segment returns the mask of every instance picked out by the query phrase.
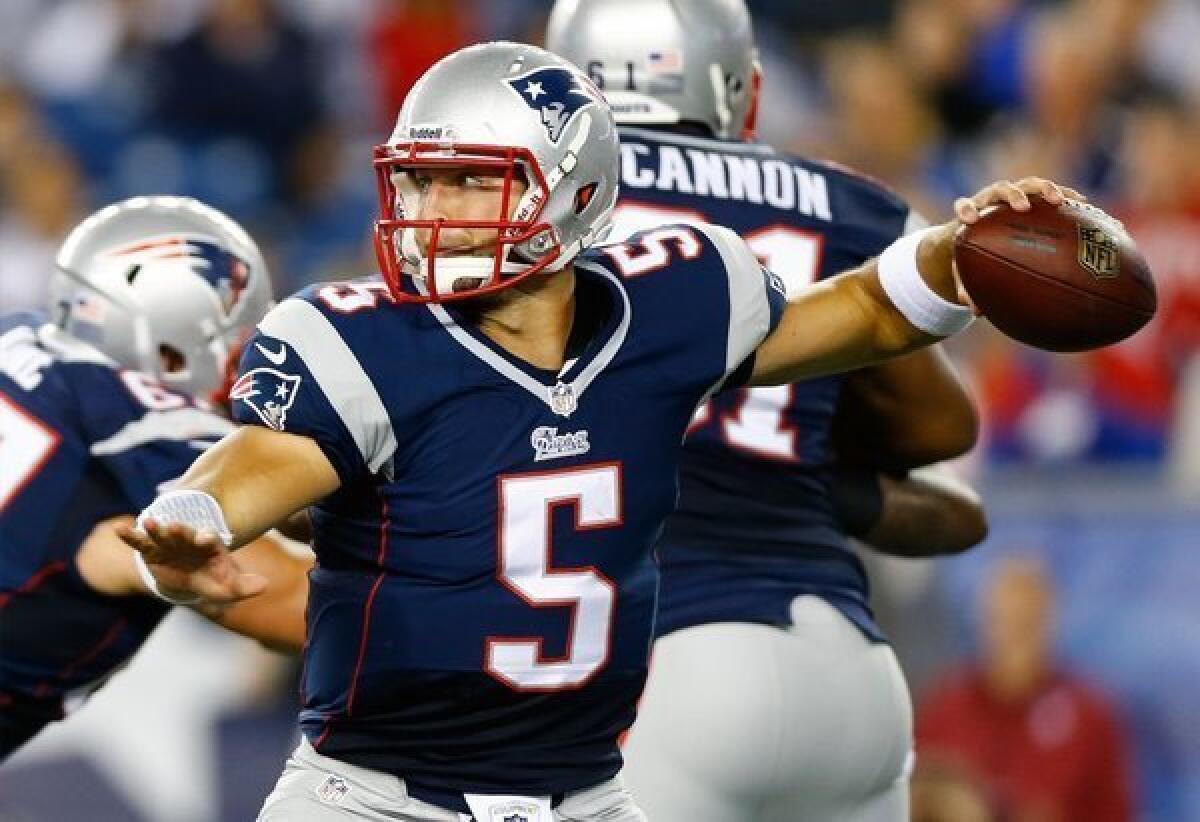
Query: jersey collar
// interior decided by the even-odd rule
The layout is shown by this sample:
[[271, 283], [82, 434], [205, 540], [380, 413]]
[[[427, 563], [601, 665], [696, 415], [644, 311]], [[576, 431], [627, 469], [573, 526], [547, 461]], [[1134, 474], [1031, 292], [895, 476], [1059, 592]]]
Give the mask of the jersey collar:
[[576, 259], [575, 267], [595, 275], [605, 284], [613, 298], [613, 311], [597, 336], [605, 341], [599, 346], [589, 346], [583, 355], [567, 362], [551, 384], [546, 378], [546, 372], [514, 356], [468, 324], [458, 322], [455, 317], [444, 305], [427, 302], [426, 307], [453, 338], [466, 350], [512, 382], [522, 387], [548, 406], [559, 416], [568, 417], [576, 410], [579, 400], [590, 385], [615, 358], [627, 335], [631, 318], [630, 301], [623, 285], [617, 277], [599, 265]]

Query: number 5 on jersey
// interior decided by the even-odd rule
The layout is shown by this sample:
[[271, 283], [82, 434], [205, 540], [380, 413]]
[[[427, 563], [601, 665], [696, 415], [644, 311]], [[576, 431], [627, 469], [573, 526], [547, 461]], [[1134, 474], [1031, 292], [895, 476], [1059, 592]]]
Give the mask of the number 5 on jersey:
[[543, 651], [544, 637], [488, 637], [486, 648], [487, 671], [505, 684], [522, 691], [550, 691], [580, 687], [601, 670], [608, 660], [616, 587], [596, 567], [551, 568], [553, 511], [559, 506], [572, 506], [575, 516], [575, 531], [617, 527], [622, 523], [620, 464], [603, 464], [545, 473], [502, 476], [499, 481], [498, 576], [502, 584], [533, 608], [571, 608], [566, 654], [559, 658], [548, 658]]

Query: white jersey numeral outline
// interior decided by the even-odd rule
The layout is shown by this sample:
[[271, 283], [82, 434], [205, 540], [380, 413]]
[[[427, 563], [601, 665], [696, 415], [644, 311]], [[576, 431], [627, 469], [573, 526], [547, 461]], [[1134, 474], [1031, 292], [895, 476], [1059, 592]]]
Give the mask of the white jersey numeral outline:
[[136, 400], [147, 409], [154, 411], [167, 411], [185, 407], [189, 401], [183, 396], [171, 390], [165, 386], [154, 377], [143, 372], [124, 370], [119, 372], [121, 380]]
[[51, 457], [61, 441], [61, 435], [0, 394], [0, 513], [21, 492]]
[[391, 295], [386, 283], [365, 283], [347, 282], [327, 285], [318, 290], [317, 297], [331, 309], [339, 313], [352, 313], [362, 310], [375, 308], [381, 300], [391, 300]]
[[702, 252], [703, 247], [693, 231], [683, 226], [677, 225], [652, 229], [633, 240], [599, 247], [604, 252], [615, 262], [624, 277], [629, 278], [638, 277], [665, 268], [677, 254], [684, 259], [694, 259]]
[[491, 636], [485, 641], [486, 670], [501, 682], [518, 691], [554, 691], [578, 688], [590, 681], [607, 663], [611, 647], [612, 622], [616, 598], [616, 585], [595, 567], [552, 568], [552, 530], [554, 509], [564, 505], [574, 508], [576, 531], [618, 527], [623, 523], [621, 463], [603, 463], [552, 471], [501, 476], [499, 482], [498, 580], [524, 602], [535, 608], [571, 608], [570, 626], [566, 652], [562, 657], [548, 658], [543, 651], [544, 638]]
[[[722, 416], [720, 423], [723, 440], [733, 448], [761, 457], [786, 461], [797, 461], [797, 430], [787, 424], [785, 414], [793, 395], [793, 388], [789, 386], [756, 386], [742, 389], [736, 412]], [[747, 245], [765, 266], [783, 280], [789, 298], [815, 281], [821, 265], [824, 238], [820, 233], [807, 231], [783, 224], [774, 224], [756, 230], [744, 236]], [[618, 236], [669, 222], [692, 223], [705, 220], [704, 215], [693, 210], [622, 201], [615, 210], [613, 221]], [[706, 402], [697, 411], [688, 430], [693, 432], [711, 421], [710, 405]]]

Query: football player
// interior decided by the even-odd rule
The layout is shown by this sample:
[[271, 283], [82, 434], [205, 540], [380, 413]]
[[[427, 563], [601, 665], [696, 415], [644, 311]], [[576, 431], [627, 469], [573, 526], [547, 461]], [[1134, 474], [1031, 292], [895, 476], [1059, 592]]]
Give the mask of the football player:
[[[868, 538], [886, 552], [916, 556], [965, 550], [983, 538], [987, 526], [977, 496], [965, 486], [914, 468], [958, 456], [974, 444], [978, 425], [973, 403], [943, 353], [935, 347], [846, 375], [724, 392], [699, 408], [680, 461], [680, 502], [656, 548], [662, 575], [652, 672], [624, 751], [626, 783], [653, 820], [907, 820], [907, 786], [912, 738], [911, 703], [900, 667], [870, 611], [866, 570], [849, 545], [848, 535]], [[760, 81], [749, 15], [743, 0], [559, 0], [550, 18], [546, 47], [585, 68], [612, 104], [621, 137], [622, 196], [616, 210], [614, 235], [667, 221], [708, 221], [731, 227], [786, 285], [789, 295], [875, 256], [897, 237], [927, 224], [891, 192], [848, 169], [780, 154], [752, 141]], [[633, 33], [622, 22], [635, 14], [641, 23]]]
[[[951, 263], [954, 222], [894, 243], [876, 262], [814, 287], [785, 306], [781, 286], [732, 230], [709, 226], [665, 225], [617, 244], [598, 245], [617, 196], [618, 142], [611, 111], [585, 75], [565, 60], [532, 46], [491, 42], [457, 51], [431, 68], [409, 92], [391, 138], [374, 153], [381, 204], [375, 242], [385, 282], [325, 283], [284, 301], [261, 322], [231, 393], [241, 428], [204, 454], [175, 489], [157, 498], [121, 536], [145, 555], [161, 582], [217, 600], [238, 597], [235, 548], [295, 511], [311, 505], [317, 565], [311, 573], [301, 743], [260, 814], [262, 820], [529, 820], [644, 820], [621, 784], [618, 736], [631, 724], [646, 672], [658, 579], [650, 549], [674, 503], [680, 443], [698, 404], [723, 387], [790, 382], [907, 353], [965, 327], [973, 314], [960, 298]], [[965, 220], [991, 202], [1027, 209], [1032, 191], [1059, 202], [1064, 192], [1051, 182], [1032, 179], [991, 185], [960, 207]]]
[[[0, 318], [0, 760], [67, 711], [129, 660], [170, 608], [135, 562], [138, 556], [115, 535], [115, 525], [129, 521], [205, 449], [234, 427], [205, 401], [225, 384], [227, 362], [271, 305], [269, 274], [257, 246], [237, 224], [211, 207], [185, 197], [141, 197], [108, 206], [85, 220], [68, 235], [57, 256], [50, 308], [54, 318], [30, 314]], [[303, 610], [307, 561], [265, 537], [246, 547], [244, 586], [258, 590], [270, 578], [265, 594], [255, 601], [208, 611], [217, 621], [272, 645], [299, 648], [304, 625], [271, 617], [273, 609]]]

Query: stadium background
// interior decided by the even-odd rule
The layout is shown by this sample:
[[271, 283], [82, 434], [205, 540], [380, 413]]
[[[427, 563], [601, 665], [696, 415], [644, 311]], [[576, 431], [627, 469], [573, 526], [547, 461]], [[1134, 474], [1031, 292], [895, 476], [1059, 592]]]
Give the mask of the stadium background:
[[[1079, 186], [1128, 224], [1157, 274], [1161, 308], [1155, 322], [1131, 340], [1102, 354], [1054, 358], [1015, 346], [981, 326], [954, 343], [954, 353], [974, 384], [986, 417], [985, 441], [960, 467], [983, 489], [993, 526], [987, 543], [964, 557], [933, 563], [875, 562], [875, 597], [917, 694], [947, 665], [971, 655], [978, 641], [980, 592], [1001, 559], [1037, 557], [1057, 591], [1057, 648], [1065, 663], [1113, 698], [1131, 738], [1140, 820], [1200, 820], [1200, 595], [1200, 507], [1200, 136], [1200, 3], [1195, 0], [751, 0], [766, 73], [760, 136], [780, 148], [841, 161], [890, 183], [932, 218], [944, 216], [952, 199], [993, 178], [1037, 173]], [[310, 281], [372, 271], [367, 230], [375, 208], [369, 147], [384, 137], [406, 88], [438, 56], [480, 38], [540, 40], [549, 0], [5, 0], [0, 5], [0, 311], [40, 304], [57, 243], [76, 220], [103, 203], [138, 193], [188, 193], [207, 200], [244, 222], [267, 251], [280, 296]], [[0, 771], [0, 819], [10, 822], [137, 820], [171, 822], [250, 819], [292, 743], [292, 665], [177, 613], [140, 657], [72, 721], [53, 728]]]

